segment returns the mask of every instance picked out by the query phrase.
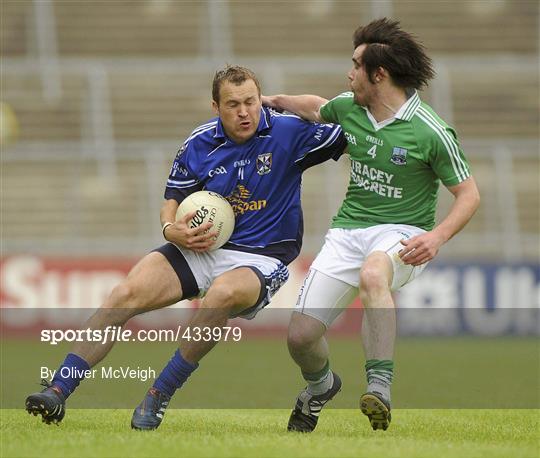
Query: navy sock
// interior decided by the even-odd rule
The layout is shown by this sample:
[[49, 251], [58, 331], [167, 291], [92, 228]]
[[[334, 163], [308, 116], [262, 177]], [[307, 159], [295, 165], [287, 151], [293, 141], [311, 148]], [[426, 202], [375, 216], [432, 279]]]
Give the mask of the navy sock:
[[85, 377], [84, 375], [85, 371], [90, 370], [90, 367], [84, 359], [73, 353], [68, 353], [63, 363], [56, 372], [52, 380], [52, 384], [60, 388], [65, 398], [67, 398], [76, 388]]
[[194, 364], [185, 361], [181, 355], [179, 350], [177, 350], [174, 355], [155, 381], [153, 387], [169, 396], [173, 396], [176, 390], [181, 387], [195, 369], [199, 366], [198, 363]]

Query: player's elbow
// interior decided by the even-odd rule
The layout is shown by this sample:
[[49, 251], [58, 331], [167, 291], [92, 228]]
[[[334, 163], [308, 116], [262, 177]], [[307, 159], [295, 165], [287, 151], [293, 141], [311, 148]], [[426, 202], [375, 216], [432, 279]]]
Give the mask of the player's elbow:
[[459, 185], [452, 191], [457, 199], [465, 205], [469, 208], [472, 216], [480, 206], [480, 194], [476, 183], [473, 177], [471, 176]]
[[475, 211], [479, 208], [481, 200], [479, 192], [477, 188], [473, 198], [474, 211], [477, 212]]
[[470, 203], [473, 213], [476, 212], [480, 205], [481, 200], [479, 190], [475, 183], [471, 188], [469, 192], [468, 200]]

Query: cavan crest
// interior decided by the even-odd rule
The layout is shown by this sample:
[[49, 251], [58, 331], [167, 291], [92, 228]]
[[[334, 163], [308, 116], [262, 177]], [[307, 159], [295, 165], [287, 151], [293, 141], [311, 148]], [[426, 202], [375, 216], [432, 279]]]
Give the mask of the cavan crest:
[[256, 162], [257, 173], [260, 175], [264, 175], [270, 173], [272, 164], [272, 153], [264, 153], [259, 155], [258, 156]]
[[403, 166], [401, 165], [406, 165], [406, 158], [408, 150], [404, 148], [400, 147], [393, 147], [392, 151], [392, 155], [390, 159], [390, 160], [393, 164]]
[[186, 145], [185, 144], [177, 151], [176, 156], [177, 158], [181, 156], [185, 150], [186, 149]]

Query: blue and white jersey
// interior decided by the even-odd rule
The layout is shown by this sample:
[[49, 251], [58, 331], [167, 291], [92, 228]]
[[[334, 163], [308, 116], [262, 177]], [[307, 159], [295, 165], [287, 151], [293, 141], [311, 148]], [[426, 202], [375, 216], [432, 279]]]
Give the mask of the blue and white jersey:
[[227, 198], [233, 208], [236, 218], [234, 231], [229, 241], [222, 248], [266, 255], [276, 258], [287, 264], [297, 257], [301, 247], [303, 232], [303, 218], [300, 200], [301, 188], [301, 175], [304, 170], [331, 158], [337, 160], [347, 145], [340, 126], [307, 122], [297, 116], [281, 114], [263, 106], [258, 127], [254, 137], [242, 144], [237, 144], [227, 137], [219, 118], [215, 118], [195, 129], [187, 139], [174, 160], [165, 191], [165, 198], [181, 202], [187, 195], [203, 189], [218, 193]]

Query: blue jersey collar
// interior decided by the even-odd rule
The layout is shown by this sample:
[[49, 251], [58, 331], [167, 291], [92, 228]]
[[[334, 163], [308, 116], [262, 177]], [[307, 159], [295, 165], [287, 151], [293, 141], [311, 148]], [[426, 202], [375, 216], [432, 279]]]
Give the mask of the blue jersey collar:
[[[261, 110], [259, 123], [257, 127], [256, 134], [260, 134], [271, 128], [272, 125], [270, 120], [270, 116], [267, 108], [262, 107]], [[217, 120], [218, 120], [216, 127], [216, 131], [213, 137], [216, 138], [228, 138], [224, 131], [224, 129], [220, 118], [218, 116]]]

